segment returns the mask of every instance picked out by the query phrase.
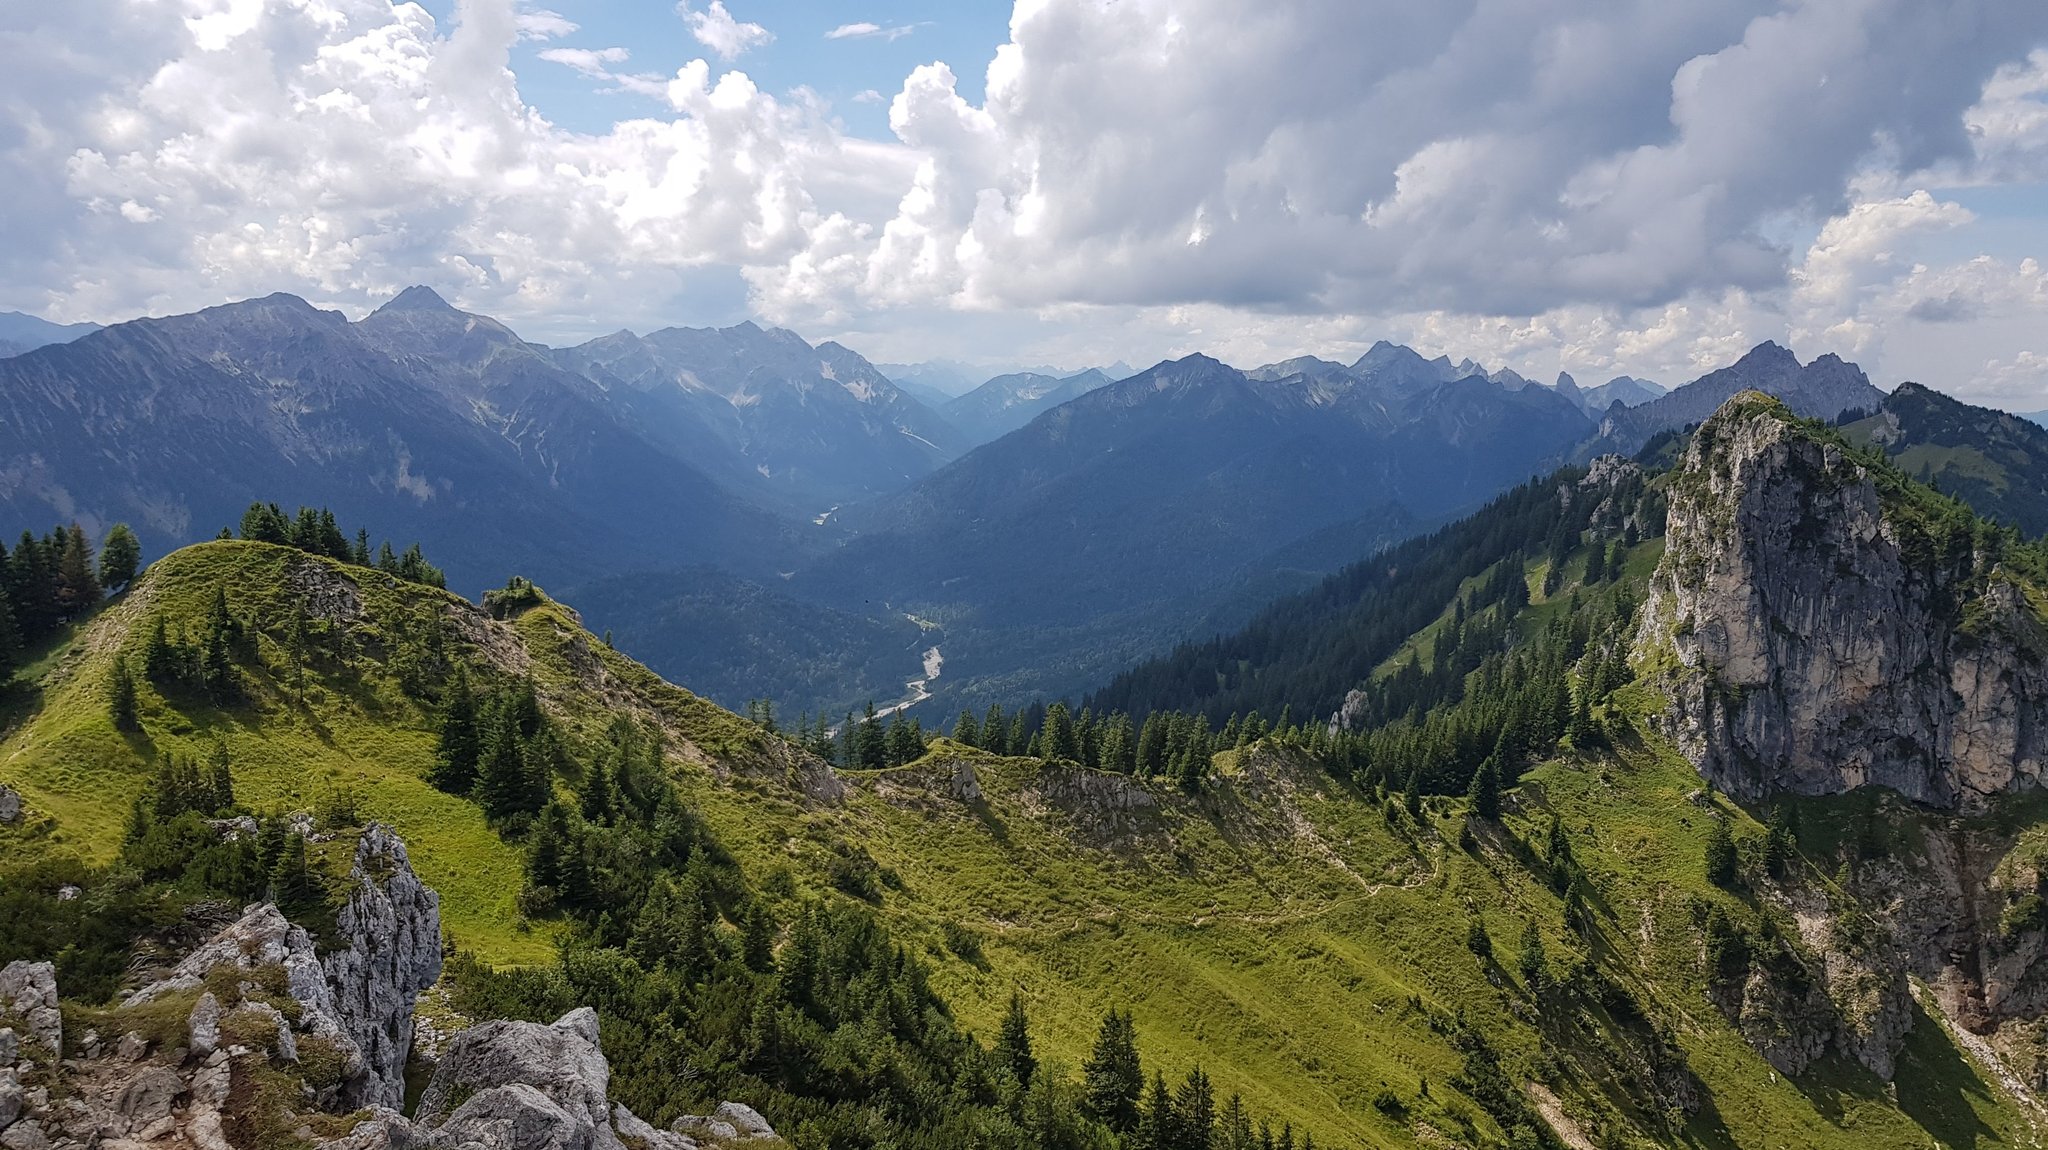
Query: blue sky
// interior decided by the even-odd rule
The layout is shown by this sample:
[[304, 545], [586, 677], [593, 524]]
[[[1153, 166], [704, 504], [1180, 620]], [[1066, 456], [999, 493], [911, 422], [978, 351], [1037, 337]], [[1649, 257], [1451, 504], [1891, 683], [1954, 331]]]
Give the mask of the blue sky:
[[[915, 66], [941, 60], [953, 66], [964, 98], [981, 102], [985, 66], [1008, 36], [1010, 5], [989, 0], [881, 0], [857, 4], [819, 0], [733, 0], [725, 5], [733, 20], [762, 25], [775, 39], [721, 66], [744, 72], [766, 91], [781, 95], [803, 86], [826, 99], [849, 133], [872, 139], [888, 139], [887, 102]], [[660, 102], [647, 96], [611, 91], [562, 65], [539, 58], [542, 50], [563, 47], [597, 50], [621, 46], [632, 54], [625, 69], [669, 75], [688, 60], [707, 56], [707, 49], [691, 35], [675, 4], [649, 0], [538, 0], [529, 7], [555, 12], [579, 28], [551, 41], [523, 41], [514, 49], [513, 64], [523, 96], [551, 120], [573, 130], [600, 134], [617, 119], [661, 113]], [[422, 0], [423, 6], [446, 28], [456, 8], [455, 0]], [[879, 32], [828, 39], [834, 29], [872, 23]], [[881, 100], [859, 100], [864, 91], [880, 94]]]

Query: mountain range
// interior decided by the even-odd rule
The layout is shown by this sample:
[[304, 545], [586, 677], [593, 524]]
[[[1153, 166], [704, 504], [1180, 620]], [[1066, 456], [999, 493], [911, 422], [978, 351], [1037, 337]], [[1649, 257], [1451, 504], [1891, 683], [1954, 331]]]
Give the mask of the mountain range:
[[1855, 366], [1826, 355], [1806, 365], [1773, 343], [1670, 393], [1626, 376], [1584, 391], [1567, 375], [1551, 387], [1382, 341], [1348, 364], [1308, 356], [1242, 371], [1199, 354], [1126, 375], [1017, 373], [988, 380], [932, 409], [852, 350], [757, 325], [615, 333], [568, 348], [547, 348], [418, 286], [356, 322], [283, 294], [179, 316], [130, 322], [0, 361], [0, 513], [20, 528], [76, 519], [95, 536], [116, 520], [133, 524], [151, 554], [213, 534], [255, 500], [322, 505], [407, 538], [431, 539], [455, 586], [478, 588], [509, 564], [588, 608], [590, 622], [666, 674], [703, 685], [731, 705], [762, 694], [788, 709], [839, 711], [899, 694], [926, 713], [1003, 698], [1078, 692], [1178, 640], [1238, 626], [1264, 603], [1457, 515], [1555, 464], [1638, 447], [1700, 419], [1742, 388], [1767, 389], [1810, 417], [1885, 410], [1899, 429], [1881, 431], [1934, 481], [1972, 492], [1987, 514], [2023, 518], [2026, 499], [1993, 508], [1990, 495], [2025, 479], [2039, 448], [2021, 429], [1888, 401]]
[[58, 324], [17, 311], [0, 312], [0, 357], [15, 355], [47, 345], [68, 342], [100, 329], [100, 325], [88, 322], [69, 324]]

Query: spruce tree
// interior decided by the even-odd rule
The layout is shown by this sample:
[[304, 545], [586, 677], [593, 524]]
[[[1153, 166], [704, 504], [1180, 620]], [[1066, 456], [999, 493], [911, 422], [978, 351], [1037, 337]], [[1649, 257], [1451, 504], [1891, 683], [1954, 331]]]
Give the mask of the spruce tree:
[[525, 809], [530, 790], [517, 725], [509, 713], [500, 710], [484, 735], [477, 769], [476, 794], [487, 816], [492, 819], [503, 819]]
[[1007, 740], [1008, 723], [1000, 704], [991, 704], [987, 710], [980, 728], [980, 740], [978, 746], [997, 755], [1008, 755], [1012, 752]]
[[980, 742], [979, 724], [971, 712], [963, 710], [957, 720], [951, 736], [953, 740], [963, 745], [971, 747], [979, 746]]
[[1135, 1137], [1131, 1141], [1132, 1150], [1180, 1150], [1179, 1132], [1173, 1098], [1161, 1073], [1155, 1072]]
[[429, 780], [436, 788], [451, 794], [466, 795], [475, 788], [479, 766], [480, 748], [479, 720], [476, 703], [466, 672], [459, 669], [443, 711], [434, 764], [430, 771]]
[[596, 825], [609, 825], [615, 816], [616, 798], [610, 772], [603, 757], [598, 757], [587, 766], [577, 795], [580, 812], [585, 820]]
[[1144, 777], [1153, 777], [1164, 773], [1166, 768], [1167, 746], [1169, 731], [1163, 715], [1156, 712], [1147, 716], [1140, 733], [1137, 755], [1138, 773]]
[[1215, 1145], [1218, 1150], [1255, 1150], [1254, 1131], [1240, 1095], [1233, 1093], [1222, 1108], [1218, 1118]]
[[[4, 688], [11, 679], [21, 658], [22, 638], [10, 595], [4, 584], [4, 579], [0, 579], [0, 688]], [[4, 550], [0, 550], [0, 556], [4, 556]]]
[[1540, 993], [1548, 987], [1548, 974], [1544, 944], [1541, 934], [1534, 922], [1530, 921], [1525, 926], [1517, 959], [1517, 968], [1529, 990], [1533, 993]]
[[239, 690], [232, 650], [239, 637], [239, 625], [230, 612], [223, 585], [216, 584], [214, 597], [207, 616], [200, 654], [200, 673], [203, 684], [210, 697], [217, 703], [228, 703], [238, 696]]
[[887, 737], [883, 726], [877, 719], [874, 704], [869, 700], [858, 729], [855, 742], [856, 768], [866, 770], [883, 769], [887, 764]]
[[318, 876], [309, 867], [303, 838], [296, 833], [287, 837], [277, 860], [269, 870], [269, 882], [271, 899], [286, 918], [302, 925], [325, 909], [326, 892]]
[[116, 523], [109, 530], [101, 546], [98, 564], [98, 577], [101, 587], [109, 591], [126, 587], [134, 578], [140, 566], [140, 546], [136, 536], [125, 523]]
[[216, 741], [210, 754], [207, 784], [210, 805], [209, 814], [224, 815], [237, 805], [237, 800], [234, 787], [229, 753], [225, 742]]
[[92, 549], [80, 525], [74, 522], [63, 535], [57, 570], [57, 604], [64, 617], [74, 619], [97, 606], [101, 598], [101, 588], [94, 572]]
[[1138, 1106], [1145, 1084], [1131, 1016], [1113, 1009], [1103, 1018], [1093, 1050], [1083, 1067], [1085, 1107], [1093, 1117], [1118, 1133], [1128, 1133], [1136, 1127], [1139, 1116]]
[[1499, 770], [1496, 757], [1491, 755], [1480, 764], [1474, 774], [1470, 790], [1470, 804], [1472, 812], [1479, 817], [1496, 822], [1500, 815], [1500, 785]]
[[1111, 717], [1105, 725], [1100, 753], [1100, 769], [1122, 774], [1132, 774], [1136, 768], [1137, 742], [1129, 715], [1119, 712]]
[[1726, 888], [1734, 886], [1737, 873], [1737, 855], [1728, 821], [1718, 816], [1712, 817], [1704, 858], [1706, 876], [1716, 885]]
[[110, 686], [110, 716], [114, 726], [119, 731], [130, 733], [141, 731], [138, 709], [136, 687], [127, 659], [117, 656], [113, 663]]
[[748, 901], [741, 922], [741, 952], [743, 960], [748, 969], [758, 973], [772, 973], [775, 968], [773, 948], [776, 932], [776, 924], [771, 913], [759, 898]]
[[1491, 959], [1493, 954], [1493, 943], [1482, 918], [1475, 916], [1468, 925], [1467, 938], [1468, 949], [1483, 962]]
[[1037, 1067], [1037, 1061], [1033, 1053], [1027, 1019], [1020, 993], [1014, 990], [999, 1032], [995, 1050], [998, 1062], [1008, 1067], [1020, 1086], [1028, 1086]]
[[1176, 1094], [1174, 1101], [1174, 1113], [1179, 1145], [1187, 1150], [1212, 1150], [1215, 1130], [1215, 1105], [1213, 1088], [1205, 1072], [1198, 1065], [1191, 1070]]
[[1040, 754], [1046, 762], [1078, 762], [1081, 757], [1080, 747], [1070, 711], [1064, 702], [1056, 701], [1047, 708], [1040, 734]]

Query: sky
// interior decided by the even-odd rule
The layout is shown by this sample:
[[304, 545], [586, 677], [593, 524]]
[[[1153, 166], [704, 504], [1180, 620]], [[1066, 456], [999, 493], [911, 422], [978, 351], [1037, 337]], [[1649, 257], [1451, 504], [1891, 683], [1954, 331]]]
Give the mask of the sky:
[[172, 313], [283, 290], [359, 316], [414, 282], [553, 344], [618, 330], [758, 320], [845, 343], [879, 362], [1146, 363], [1199, 351], [1245, 366], [1308, 353], [1348, 361], [1382, 338], [1547, 379], [1562, 369], [1588, 384], [1622, 373], [1681, 383], [1767, 339], [1858, 360], [1883, 387], [1909, 378], [2013, 411], [2048, 408], [2048, 11], [2036, 0], [1026, 0], [683, 0], [70, 0], [0, 5], [0, 304], [65, 322]]

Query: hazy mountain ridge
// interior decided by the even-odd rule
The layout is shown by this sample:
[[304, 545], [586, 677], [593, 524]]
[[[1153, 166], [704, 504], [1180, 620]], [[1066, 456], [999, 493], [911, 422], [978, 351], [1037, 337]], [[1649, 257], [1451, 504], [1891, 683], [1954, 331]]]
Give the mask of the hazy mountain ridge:
[[89, 322], [59, 324], [17, 311], [0, 312], [0, 356], [10, 356], [52, 344], [69, 342], [102, 329], [100, 324]]
[[679, 459], [660, 451], [608, 413], [590, 382], [558, 369], [502, 326], [418, 295], [354, 324], [285, 294], [166, 319], [136, 321], [0, 362], [0, 454], [10, 459], [0, 500], [15, 523], [77, 518], [96, 533], [115, 520], [129, 520], [155, 552], [234, 524], [251, 500], [275, 497], [331, 506], [352, 521], [376, 521], [401, 535], [442, 538], [446, 564], [459, 585], [509, 558], [548, 578], [622, 563], [669, 564], [685, 557], [780, 556], [790, 544], [782, 531]]
[[962, 434], [856, 353], [832, 341], [813, 346], [785, 329], [764, 329], [750, 322], [723, 329], [665, 328], [640, 338], [626, 331], [553, 353], [558, 362], [631, 397], [652, 423], [697, 420], [719, 443], [717, 473], [729, 485], [770, 491], [813, 513], [833, 503], [879, 495], [919, 478], [959, 453]]
[[1113, 381], [1104, 371], [1092, 368], [1079, 373], [1063, 376], [1031, 372], [1014, 373], [993, 377], [976, 389], [949, 402], [941, 412], [975, 444], [985, 443], [1023, 426], [1041, 413]]

